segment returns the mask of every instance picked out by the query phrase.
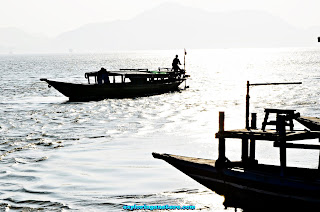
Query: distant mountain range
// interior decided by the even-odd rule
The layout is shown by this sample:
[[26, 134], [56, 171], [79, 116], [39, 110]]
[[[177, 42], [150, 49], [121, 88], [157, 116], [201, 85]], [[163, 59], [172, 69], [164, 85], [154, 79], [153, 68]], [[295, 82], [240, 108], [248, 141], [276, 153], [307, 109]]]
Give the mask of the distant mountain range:
[[320, 27], [305, 29], [296, 28], [277, 17], [266, 12], [260, 11], [246, 11], [224, 12], [219, 13], [202, 10], [170, 3], [165, 3], [155, 8], [145, 12], [129, 20], [121, 20], [109, 22], [88, 24], [74, 30], [63, 33], [55, 38], [50, 39], [43, 36], [35, 36], [13, 28], [0, 28], [0, 53], [17, 52], [66, 52], [73, 50], [76, 52], [100, 52], [118, 50], [140, 50], [159, 49], [204, 48], [234, 48], [243, 47], [247, 48], [256, 47], [284, 47], [317, 46], [317, 37], [320, 36]]
[[0, 53], [21, 52], [42, 52], [47, 50], [48, 44], [52, 41], [49, 39], [42, 35], [35, 35], [27, 33], [19, 29], [10, 27], [6, 27], [8, 28], [0, 28]]

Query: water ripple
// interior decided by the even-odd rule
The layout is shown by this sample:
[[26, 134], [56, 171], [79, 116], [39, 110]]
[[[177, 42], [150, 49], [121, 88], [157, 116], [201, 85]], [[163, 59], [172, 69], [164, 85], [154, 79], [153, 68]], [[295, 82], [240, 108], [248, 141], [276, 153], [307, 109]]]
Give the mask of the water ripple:
[[[97, 70], [103, 66], [109, 69], [151, 67], [167, 66], [171, 61], [175, 51], [161, 51], [121, 53], [70, 55], [22, 55], [0, 56], [0, 72], [3, 77], [0, 84], [1, 93], [0, 98], [0, 210], [21, 211], [51, 211], [73, 210], [84, 211], [121, 211], [124, 204], [172, 204], [176, 205], [195, 204], [198, 210], [207, 211], [224, 211], [221, 197], [211, 192], [163, 162], [152, 158], [151, 151], [163, 152], [197, 157], [216, 158], [218, 154], [214, 134], [218, 129], [218, 111], [226, 111], [226, 129], [244, 127], [245, 96], [247, 79], [253, 83], [303, 81], [301, 86], [258, 86], [250, 89], [251, 112], [258, 112], [258, 123], [262, 123], [264, 107], [294, 108], [306, 116], [320, 116], [319, 103], [319, 65], [320, 51], [313, 49], [230, 49], [226, 50], [193, 50], [188, 53], [187, 73], [192, 76], [187, 83], [191, 88], [184, 91], [133, 99], [107, 99], [102, 101], [82, 102], [70, 102], [58, 92], [38, 80], [42, 77], [65, 81], [86, 83], [83, 72]], [[298, 165], [316, 167], [319, 155], [315, 152], [300, 153], [290, 152], [288, 153]], [[259, 160], [274, 163], [279, 154], [275, 151], [265, 151], [268, 145], [263, 143], [256, 149]], [[240, 144], [232, 143], [227, 149], [231, 159], [239, 160]]]

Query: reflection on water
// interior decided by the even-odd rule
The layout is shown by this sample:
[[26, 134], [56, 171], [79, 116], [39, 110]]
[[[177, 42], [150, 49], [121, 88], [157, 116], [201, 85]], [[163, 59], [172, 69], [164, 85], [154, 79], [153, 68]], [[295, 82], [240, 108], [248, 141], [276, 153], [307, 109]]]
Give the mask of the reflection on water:
[[[122, 205], [145, 204], [195, 205], [197, 210], [208, 211], [224, 211], [224, 198], [207, 189], [167, 164], [152, 157], [151, 152], [160, 152], [215, 159], [217, 158], [217, 144], [214, 135], [218, 128], [218, 111], [226, 111], [226, 129], [244, 127], [246, 80], [253, 83], [303, 81], [301, 86], [267, 86], [255, 87], [250, 90], [251, 112], [258, 112], [258, 123], [262, 123], [262, 112], [266, 107], [292, 108], [307, 116], [319, 116], [319, 74], [320, 52], [315, 49], [225, 49], [223, 50], [188, 50], [186, 65], [187, 71], [192, 78], [186, 83], [191, 87], [185, 91], [132, 99], [110, 99], [99, 101], [72, 103], [55, 90], [38, 79], [43, 78], [85, 83], [84, 72], [100, 70], [101, 66], [113, 71], [122, 68], [154, 68], [170, 66], [176, 51], [129, 52], [102, 54], [74, 55], [13, 55], [0, 57], [2, 77], [0, 87], [2, 94], [0, 98], [0, 155], [1, 159], [0, 182], [0, 209], [15, 211], [28, 210], [71, 211], [75, 210], [108, 211], [122, 211]], [[288, 165], [299, 165], [313, 168], [317, 166], [318, 153], [306, 150], [302, 153], [296, 150], [288, 150]], [[269, 142], [262, 142], [257, 145], [257, 157], [259, 161], [274, 164], [278, 164], [278, 153]], [[233, 160], [240, 160], [240, 144], [236, 141], [227, 142], [227, 156]], [[226, 210], [234, 211], [233, 207]]]

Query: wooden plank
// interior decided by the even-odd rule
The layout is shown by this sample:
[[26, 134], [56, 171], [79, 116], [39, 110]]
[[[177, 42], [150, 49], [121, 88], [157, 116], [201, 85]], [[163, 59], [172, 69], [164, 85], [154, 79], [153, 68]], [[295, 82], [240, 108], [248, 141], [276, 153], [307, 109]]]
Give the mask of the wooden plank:
[[302, 82], [287, 82], [283, 83], [258, 83], [250, 84], [248, 85], [253, 86], [268, 85], [283, 85], [298, 84], [302, 84]]
[[148, 72], [148, 69], [132, 69], [128, 68], [130, 69], [120, 69], [120, 71], [133, 71], [144, 72]]
[[318, 131], [320, 131], [320, 118], [316, 117], [299, 117], [295, 119], [297, 120], [297, 121], [303, 125], [311, 130]]
[[216, 133], [216, 138], [233, 138], [248, 139], [265, 140], [269, 140], [276, 141], [277, 139], [278, 134], [277, 133], [275, 130], [271, 131], [270, 130], [265, 132], [260, 130], [249, 130], [243, 129], [241, 130], [237, 130], [225, 131]]
[[[282, 138], [281, 137], [275, 130], [268, 130], [264, 132], [265, 131], [259, 130], [251, 130], [241, 129], [239, 130], [234, 130], [219, 132], [215, 134], [216, 138], [234, 138], [245, 139], [266, 140], [273, 141], [277, 141]], [[287, 141], [303, 140], [310, 139], [315, 139], [320, 137], [320, 131], [287, 131], [285, 135]]]
[[295, 110], [289, 109], [281, 109], [269, 108], [265, 108], [265, 112], [275, 113], [280, 114], [292, 114], [296, 111]]
[[313, 139], [320, 138], [320, 131], [294, 131], [290, 133], [287, 133], [286, 136], [286, 140], [289, 141], [305, 140], [309, 139]]
[[161, 154], [153, 152], [152, 154], [154, 158], [166, 160], [170, 159], [174, 159], [182, 161], [184, 161], [196, 164], [207, 165], [212, 166], [214, 167], [216, 162], [215, 160], [209, 159], [198, 158], [182, 156], [169, 154]]
[[[306, 144], [298, 144], [290, 143], [286, 143], [285, 146], [285, 148], [290, 148], [305, 149], [311, 149], [320, 150], [320, 145]], [[272, 146], [276, 147], [280, 147], [280, 143], [278, 142], [274, 142], [274, 145]]]

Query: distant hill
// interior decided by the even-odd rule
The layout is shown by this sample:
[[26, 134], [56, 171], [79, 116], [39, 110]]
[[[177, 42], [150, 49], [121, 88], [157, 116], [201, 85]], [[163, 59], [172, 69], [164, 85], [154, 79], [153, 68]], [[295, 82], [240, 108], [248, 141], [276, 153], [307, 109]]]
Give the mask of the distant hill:
[[19, 29], [11, 27], [6, 27], [8, 28], [0, 28], [0, 53], [12, 53], [17, 51], [18, 52], [33, 52], [46, 51], [50, 43], [50, 39], [40, 35], [33, 35], [25, 32]]
[[[27, 49], [32, 50], [43, 50], [55, 52], [67, 52], [70, 48], [77, 52], [99, 52], [117, 50], [137, 50], [160, 49], [195, 48], [232, 48], [243, 47], [247, 48], [254, 47], [276, 47], [317, 46], [317, 38], [320, 34], [320, 27], [315, 27], [311, 29], [301, 29], [293, 27], [281, 19], [271, 14], [261, 11], [246, 11], [224, 12], [219, 13], [202, 10], [171, 3], [166, 3], [147, 11], [129, 20], [121, 20], [109, 22], [88, 24], [74, 30], [66, 32], [51, 40], [44, 38], [39, 38], [19, 32], [11, 33], [15, 36], [3, 37], [0, 28], [0, 52], [2, 46], [6, 48], [10, 47]], [[3, 40], [9, 41], [4, 43]]]
[[181, 6], [174, 4], [167, 3], [145, 12], [130, 20], [90, 24], [69, 32], [61, 34], [57, 39], [58, 46], [67, 46], [74, 49], [83, 50], [90, 49], [99, 51], [108, 50], [154, 49], [195, 48], [219, 48], [242, 47], [272, 47], [295, 46], [305, 46], [312, 45], [315, 40], [311, 35], [308, 35], [308, 30], [304, 30], [298, 29], [290, 25], [281, 19], [265, 12], [259, 11], [241, 11], [218, 13], [208, 12], [204, 10]]

